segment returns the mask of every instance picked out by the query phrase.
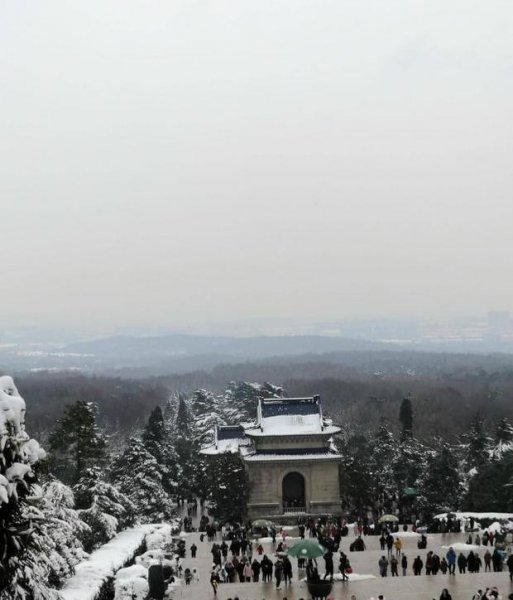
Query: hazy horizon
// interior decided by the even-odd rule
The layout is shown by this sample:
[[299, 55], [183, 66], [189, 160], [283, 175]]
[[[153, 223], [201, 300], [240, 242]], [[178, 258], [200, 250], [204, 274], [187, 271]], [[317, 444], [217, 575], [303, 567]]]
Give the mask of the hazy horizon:
[[288, 318], [306, 321], [354, 320], [372, 318], [441, 318], [513, 308], [511, 236], [513, 157], [513, 3], [499, 0], [492, 5], [471, 1], [410, 3], [405, 0], [351, 2], [291, 0], [244, 3], [223, 0], [156, 2], [78, 0], [72, 3], [31, 1], [4, 4], [0, 26], [0, 48], [2, 149], [0, 167], [2, 285], [0, 323], [106, 328], [228, 322], [256, 318]]

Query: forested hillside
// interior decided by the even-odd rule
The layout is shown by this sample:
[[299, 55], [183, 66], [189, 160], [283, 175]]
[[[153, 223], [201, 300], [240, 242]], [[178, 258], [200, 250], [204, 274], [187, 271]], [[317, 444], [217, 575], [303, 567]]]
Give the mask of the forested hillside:
[[462, 432], [476, 415], [488, 422], [505, 417], [513, 418], [513, 357], [506, 355], [485, 356], [404, 352], [364, 352], [311, 357], [294, 357], [219, 366], [209, 371], [198, 371], [176, 375], [136, 379], [100, 376], [87, 376], [76, 373], [35, 373], [17, 375], [17, 382], [22, 394], [31, 398], [31, 426], [40, 439], [44, 439], [66, 405], [76, 400], [93, 401], [98, 407], [98, 422], [107, 432], [125, 435], [140, 426], [155, 405], [163, 405], [171, 394], [191, 394], [197, 389], [206, 389], [215, 394], [220, 393], [233, 381], [270, 381], [283, 387], [288, 396], [320, 394], [327, 410], [345, 429], [371, 431], [384, 422], [389, 422], [392, 428], [400, 403], [404, 397], [410, 397], [419, 425], [415, 434], [427, 439], [436, 434], [448, 439]]

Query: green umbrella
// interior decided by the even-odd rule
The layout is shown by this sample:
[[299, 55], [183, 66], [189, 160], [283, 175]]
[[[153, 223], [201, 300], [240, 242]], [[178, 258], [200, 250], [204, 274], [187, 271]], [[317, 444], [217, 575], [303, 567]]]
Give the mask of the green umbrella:
[[389, 514], [386, 514], [381, 517], [380, 517], [378, 521], [379, 523], [392, 522], [399, 522], [399, 520], [397, 516]]
[[289, 556], [300, 558], [317, 558], [322, 556], [326, 553], [327, 549], [323, 546], [317, 542], [309, 539], [304, 539], [295, 544], [289, 548], [288, 552]]
[[273, 523], [271, 521], [264, 519], [258, 519], [254, 521], [253, 520], [252, 524], [252, 528], [268, 528], [273, 527]]

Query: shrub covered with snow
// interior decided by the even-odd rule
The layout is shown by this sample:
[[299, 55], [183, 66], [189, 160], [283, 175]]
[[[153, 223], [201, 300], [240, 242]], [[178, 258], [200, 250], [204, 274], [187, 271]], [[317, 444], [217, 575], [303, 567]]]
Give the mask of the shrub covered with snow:
[[135, 507], [132, 502], [113, 485], [105, 480], [100, 469], [96, 468], [91, 468], [86, 470], [74, 488], [77, 508], [81, 517], [90, 527], [90, 532], [84, 537], [83, 542], [86, 549], [90, 551], [104, 544], [116, 535], [117, 531], [133, 524], [135, 517]]
[[37, 484], [34, 467], [46, 455], [37, 442], [30, 439], [25, 429], [25, 402], [19, 393], [11, 377], [3, 376], [0, 380], [0, 591], [0, 599], [5, 600], [48, 600], [58, 597], [52, 587], [58, 586], [62, 578], [70, 574], [74, 565], [83, 555], [82, 548], [76, 536], [80, 529], [88, 527], [80, 522], [73, 508], [73, 496], [69, 489], [56, 483], [46, 485], [44, 489]]

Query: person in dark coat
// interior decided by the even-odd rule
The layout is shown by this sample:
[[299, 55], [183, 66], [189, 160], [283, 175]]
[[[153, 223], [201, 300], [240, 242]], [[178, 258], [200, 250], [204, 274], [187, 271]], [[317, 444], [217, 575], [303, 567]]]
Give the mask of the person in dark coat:
[[283, 574], [283, 562], [278, 558], [279, 559], [275, 562], [274, 569], [274, 573], [276, 581], [276, 589], [280, 589], [280, 586]]
[[349, 561], [347, 557], [344, 552], [341, 552], [340, 554], [339, 569], [341, 573], [342, 577], [342, 581], [348, 581], [347, 570], [349, 567]]
[[236, 568], [236, 569], [240, 583], [245, 581], [244, 573], [244, 569], [245, 563], [242, 561], [237, 561]]
[[452, 597], [449, 592], [447, 588], [444, 588], [440, 596], [440, 600], [452, 600]]
[[485, 568], [485, 572], [487, 571], [491, 571], [491, 568], [492, 556], [488, 549], [487, 549], [484, 555]]
[[382, 533], [379, 539], [380, 546], [381, 550], [383, 550], [385, 549], [386, 539], [383, 533]]
[[432, 556], [432, 560], [431, 571], [433, 575], [437, 575], [437, 574], [440, 569], [440, 558], [437, 554], [433, 554]]
[[443, 557], [440, 562], [440, 569], [442, 573], [443, 574], [445, 575], [447, 573], [448, 569], [448, 565], [447, 561], [445, 557]]
[[261, 564], [262, 576], [263, 581], [266, 582], [271, 581], [272, 575], [273, 564], [271, 560], [264, 554]]
[[425, 567], [426, 567], [425, 574], [427, 575], [431, 575], [432, 571], [432, 559], [433, 553], [434, 552], [430, 551], [427, 553]]
[[465, 556], [460, 551], [457, 561], [459, 572], [461, 574], [466, 572], [467, 560]]
[[398, 566], [399, 562], [396, 556], [392, 556], [390, 560], [391, 576], [398, 576]]
[[403, 553], [401, 560], [402, 575], [405, 576], [407, 575], [407, 571], [408, 561], [407, 556], [404, 554]]
[[292, 565], [290, 560], [287, 555], [282, 559], [283, 565], [283, 577], [285, 584], [290, 584], [292, 580]]
[[423, 566], [423, 562], [419, 555], [414, 559], [413, 564], [413, 571], [415, 576], [421, 575], [422, 570]]
[[196, 558], [197, 548], [197, 546], [193, 543], [190, 548], [192, 558]]
[[500, 553], [496, 547], [493, 552], [492, 557], [493, 570], [494, 572], [498, 572], [502, 571], [502, 557]]
[[253, 575], [253, 582], [258, 582], [260, 576], [261, 566], [257, 559], [255, 558], [251, 564], [251, 567]]
[[325, 580], [328, 576], [330, 577], [330, 581], [333, 581], [334, 566], [333, 559], [333, 554], [330, 550], [324, 555], [325, 565], [325, 573], [324, 578]]
[[210, 578], [210, 583], [213, 590], [215, 596], [217, 596], [217, 589], [220, 581], [219, 579], [219, 575], [214, 571], [212, 571]]
[[508, 558], [506, 563], [508, 568], [510, 581], [513, 581], [513, 554], [510, 554]]
[[378, 564], [381, 578], [382, 577], [387, 577], [388, 563], [389, 565], [388, 561], [384, 555], [381, 555], [383, 556], [379, 559]]
[[467, 557], [467, 566], [469, 573], [473, 573], [476, 572], [476, 559], [474, 554], [473, 551], [470, 551]]

